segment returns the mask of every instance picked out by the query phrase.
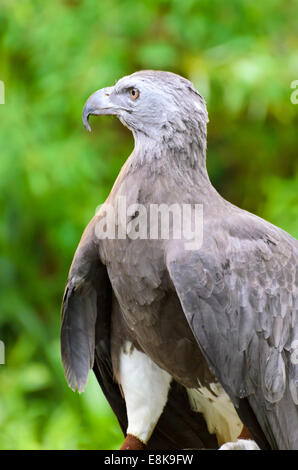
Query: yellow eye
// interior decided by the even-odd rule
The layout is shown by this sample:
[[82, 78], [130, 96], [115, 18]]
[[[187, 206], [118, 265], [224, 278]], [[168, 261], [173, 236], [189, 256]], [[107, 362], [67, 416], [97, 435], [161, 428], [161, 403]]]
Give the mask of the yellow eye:
[[139, 96], [139, 92], [136, 88], [132, 88], [131, 90], [130, 88], [130, 95], [133, 100], [136, 100]]

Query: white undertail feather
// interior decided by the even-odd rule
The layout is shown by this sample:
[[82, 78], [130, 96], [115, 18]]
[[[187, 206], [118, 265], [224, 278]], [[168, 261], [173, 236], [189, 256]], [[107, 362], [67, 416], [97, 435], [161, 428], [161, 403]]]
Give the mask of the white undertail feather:
[[209, 432], [216, 434], [219, 444], [220, 445], [230, 441], [236, 441], [242, 430], [243, 425], [230, 399], [220, 384], [216, 383], [212, 383], [210, 386], [211, 391], [206, 387], [201, 386], [196, 389], [187, 389], [191, 407], [194, 411], [202, 413], [206, 421]]
[[[120, 370], [119, 379], [126, 404], [128, 423], [127, 433], [135, 436], [144, 443], [148, 442], [166, 404], [172, 377], [158, 366], [144, 353], [136, 349], [130, 342], [126, 341], [120, 352]], [[195, 411], [203, 414], [210, 433], [216, 434], [221, 450], [259, 449], [253, 440], [236, 440], [242, 431], [243, 425], [230, 399], [220, 384], [212, 383], [209, 388], [201, 386], [196, 389], [187, 389], [191, 408]]]

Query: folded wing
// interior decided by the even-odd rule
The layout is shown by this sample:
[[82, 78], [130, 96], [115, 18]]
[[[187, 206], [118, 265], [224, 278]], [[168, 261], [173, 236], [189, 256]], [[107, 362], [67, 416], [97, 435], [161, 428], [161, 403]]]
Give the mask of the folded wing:
[[[205, 226], [203, 247], [198, 251], [185, 251], [180, 244], [173, 244], [169, 249], [167, 255], [167, 264], [169, 273], [178, 295], [185, 314], [199, 345], [211, 368], [230, 396], [235, 406], [240, 410], [242, 401], [247, 399], [256, 418], [272, 448], [298, 448], [298, 367], [293, 357], [293, 350], [298, 338], [298, 322], [297, 318], [298, 300], [297, 286], [298, 282], [298, 242], [288, 234], [257, 217], [240, 210], [232, 217]], [[245, 425], [249, 425], [242, 416]]]

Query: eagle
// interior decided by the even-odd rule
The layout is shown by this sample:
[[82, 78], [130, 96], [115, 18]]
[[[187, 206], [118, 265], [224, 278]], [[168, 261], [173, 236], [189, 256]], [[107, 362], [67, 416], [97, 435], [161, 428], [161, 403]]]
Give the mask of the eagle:
[[[211, 184], [206, 167], [207, 132], [208, 115], [204, 99], [189, 80], [171, 72], [146, 70], [123, 77], [113, 86], [98, 90], [89, 97], [83, 109], [83, 123], [90, 132], [89, 115], [115, 115], [132, 132], [135, 144], [134, 149], [121, 170], [107, 199], [86, 227], [72, 261], [63, 300], [61, 330], [61, 355], [66, 378], [71, 389], [83, 392], [91, 368], [105, 396], [118, 419], [125, 438], [122, 449], [235, 449], [298, 449], [298, 288], [298, 241], [286, 232], [257, 216], [239, 208], [224, 199]], [[183, 230], [176, 231], [177, 217]]]

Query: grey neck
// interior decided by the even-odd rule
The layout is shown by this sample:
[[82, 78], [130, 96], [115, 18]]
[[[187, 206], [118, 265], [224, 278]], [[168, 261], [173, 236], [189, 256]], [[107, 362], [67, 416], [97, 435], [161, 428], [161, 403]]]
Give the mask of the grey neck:
[[130, 163], [128, 167], [129, 174], [142, 167], [146, 167], [151, 174], [163, 174], [169, 177], [174, 177], [176, 181], [181, 178], [184, 182], [198, 184], [211, 185], [207, 171], [206, 164], [206, 128], [205, 132], [201, 131], [191, 135], [181, 131], [163, 134], [161, 138], [155, 138], [149, 137], [142, 133], [134, 133], [135, 145], [134, 150], [130, 157]]

